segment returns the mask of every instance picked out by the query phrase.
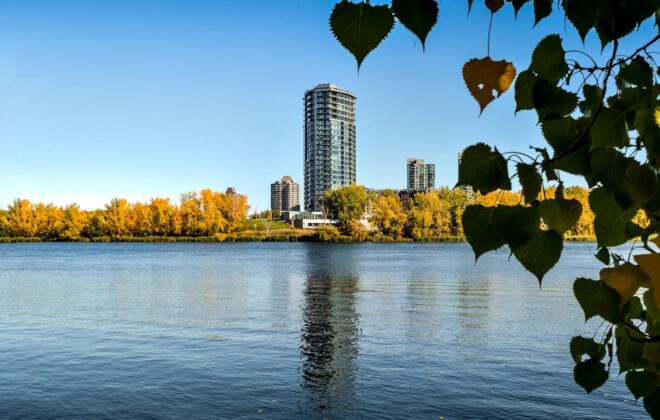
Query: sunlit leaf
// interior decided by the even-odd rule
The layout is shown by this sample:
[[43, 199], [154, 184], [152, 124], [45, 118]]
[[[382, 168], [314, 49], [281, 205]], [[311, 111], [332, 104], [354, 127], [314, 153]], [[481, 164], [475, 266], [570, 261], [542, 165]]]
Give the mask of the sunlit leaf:
[[424, 50], [427, 36], [436, 23], [438, 16], [438, 5], [437, 0], [392, 0], [392, 10], [399, 22], [403, 25], [419, 38]]
[[574, 369], [574, 374], [575, 382], [584, 388], [588, 393], [601, 386], [608, 380], [608, 373], [605, 364], [595, 359], [590, 359], [585, 361], [584, 361], [577, 364]]
[[653, 292], [653, 297], [656, 305], [660, 306], [660, 254], [642, 254], [634, 257], [639, 266], [647, 275], [650, 280]]
[[395, 22], [394, 17], [389, 7], [385, 5], [373, 6], [365, 2], [353, 3], [346, 1], [341, 1], [335, 5], [330, 18], [330, 27], [337, 40], [356, 58], [359, 69], [366, 56], [379, 45], [381, 41], [385, 39], [394, 26]]
[[459, 167], [459, 174], [458, 185], [472, 186], [477, 191], [484, 194], [500, 189], [511, 190], [511, 182], [508, 173], [507, 163], [503, 156], [496, 149], [494, 150], [484, 143], [478, 143], [465, 149]]
[[489, 251], [495, 250], [503, 246], [505, 243], [494, 230], [492, 223], [492, 216], [493, 208], [479, 205], [468, 205], [464, 211], [462, 219], [463, 229], [467, 240], [471, 246], [475, 254], [475, 261], [483, 254]]
[[595, 316], [600, 316], [609, 322], [616, 323], [620, 320], [619, 297], [616, 291], [610, 288], [603, 281], [580, 278], [575, 281], [573, 289], [576, 297], [585, 314], [585, 321]]
[[540, 218], [538, 209], [533, 207], [525, 207], [520, 205], [512, 206], [498, 205], [493, 212], [493, 221], [494, 229], [503, 240], [513, 249], [524, 244], [531, 239], [540, 229]]
[[516, 165], [519, 181], [522, 187], [522, 192], [525, 199], [525, 202], [530, 203], [537, 199], [542, 187], [542, 179], [534, 165], [520, 163]]
[[582, 206], [578, 200], [572, 199], [548, 199], [540, 202], [539, 208], [540, 214], [545, 223], [552, 229], [561, 235], [576, 225], [582, 213]]
[[629, 371], [626, 376], [625, 382], [629, 389], [636, 399], [652, 394], [659, 385], [660, 387], [660, 379], [657, 373], [642, 371]]
[[565, 59], [565, 52], [562, 46], [562, 41], [559, 35], [549, 35], [539, 42], [533, 53], [531, 63], [529, 69], [535, 72], [539, 77], [555, 83], [565, 77], [569, 69]]
[[543, 231], [539, 230], [532, 238], [523, 244], [512, 248], [513, 253], [517, 260], [529, 271], [536, 276], [540, 283], [547, 272], [559, 261], [563, 247], [563, 240], [561, 235], [554, 231]]
[[472, 59], [465, 64], [463, 68], [463, 78], [471, 94], [477, 101], [480, 107], [481, 111], [491, 102], [497, 97], [501, 96], [502, 93], [508, 90], [516, 75], [516, 70], [512, 63], [503, 60], [499, 61], [494, 61], [489, 57], [485, 57], [480, 59]]
[[639, 288], [642, 281], [646, 280], [646, 274], [639, 268], [629, 263], [624, 264], [616, 267], [602, 269], [600, 273], [601, 280], [604, 281], [607, 286], [616, 291], [620, 297], [619, 306], [621, 308], [633, 297]]

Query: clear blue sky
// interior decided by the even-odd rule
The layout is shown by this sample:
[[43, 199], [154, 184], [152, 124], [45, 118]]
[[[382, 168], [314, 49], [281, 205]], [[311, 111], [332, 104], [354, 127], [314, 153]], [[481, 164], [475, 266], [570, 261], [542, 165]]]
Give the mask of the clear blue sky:
[[[404, 188], [406, 157], [419, 157], [437, 164], [437, 184], [453, 185], [457, 179], [456, 154], [466, 146], [479, 140], [498, 145], [501, 150], [526, 150], [530, 144], [542, 144], [535, 116], [527, 111], [514, 116], [513, 88], [478, 117], [478, 107], [463, 84], [460, 70], [467, 59], [485, 56], [488, 13], [479, 0], [469, 18], [465, 0], [441, 0], [439, 23], [427, 41], [426, 54], [408, 31], [399, 26], [367, 60], [358, 76], [353, 58], [333, 39], [327, 24], [334, 1], [318, 0], [241, 1], [203, 0], [115, 0], [110, 1], [10, 0], [0, 1], [0, 206], [4, 207], [16, 197], [59, 204], [77, 201], [86, 208], [97, 208], [115, 197], [144, 201], [155, 195], [177, 199], [182, 192], [209, 187], [222, 190], [231, 185], [247, 195], [258, 211], [268, 209], [270, 182], [289, 174], [302, 183], [302, 97], [305, 90], [319, 83], [333, 82], [358, 96], [358, 183], [375, 188]], [[520, 72], [528, 66], [531, 49], [546, 33], [559, 32], [567, 41], [567, 48], [582, 47], [574, 29], [557, 15], [532, 29], [531, 5], [527, 5], [515, 21], [510, 6], [495, 15], [491, 57], [513, 61]], [[627, 39], [622, 47], [653, 34], [649, 25]], [[602, 57], [595, 33], [588, 35], [587, 46], [595, 56]]]

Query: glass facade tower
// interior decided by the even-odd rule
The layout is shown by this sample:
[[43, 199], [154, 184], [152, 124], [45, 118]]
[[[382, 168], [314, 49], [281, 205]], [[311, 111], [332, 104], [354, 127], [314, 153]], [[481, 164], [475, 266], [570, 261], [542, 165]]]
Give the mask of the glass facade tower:
[[304, 93], [304, 202], [306, 211], [320, 211], [319, 200], [325, 191], [339, 187], [356, 183], [356, 134], [355, 105], [356, 97], [351, 93], [332, 84], [320, 84]]

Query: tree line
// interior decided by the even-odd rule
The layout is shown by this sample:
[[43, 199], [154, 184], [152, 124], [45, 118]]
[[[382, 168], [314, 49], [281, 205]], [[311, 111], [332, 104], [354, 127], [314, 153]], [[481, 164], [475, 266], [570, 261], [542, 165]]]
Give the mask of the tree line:
[[[445, 187], [425, 192], [416, 192], [410, 197], [407, 212], [400, 196], [394, 190], [387, 190], [377, 193], [370, 192], [360, 185], [351, 185], [328, 191], [323, 197], [321, 202], [329, 217], [337, 222], [337, 233], [358, 240], [363, 240], [367, 238], [364, 225], [360, 223], [365, 213], [369, 214], [368, 219], [378, 235], [394, 240], [414, 240], [419, 241], [446, 238], [464, 238], [462, 219], [467, 206], [476, 204], [488, 207], [499, 205], [517, 205], [524, 200], [522, 192], [501, 190], [485, 194], [469, 193], [462, 189]], [[588, 200], [589, 192], [586, 188], [575, 186], [564, 188], [564, 196], [578, 201], [583, 209], [576, 224], [566, 231], [566, 236], [573, 237], [594, 238], [594, 215], [589, 206]], [[549, 188], [540, 193], [546, 198], [555, 198], [556, 188]], [[644, 216], [641, 212], [637, 217], [643, 222]], [[328, 230], [330, 234], [327, 238], [332, 238], [332, 231]]]
[[74, 241], [99, 238], [166, 236], [173, 237], [186, 236], [190, 237], [205, 236], [234, 232], [242, 221], [246, 219], [249, 208], [247, 196], [230, 192], [224, 193], [206, 189], [196, 192], [189, 192], [181, 195], [180, 203], [176, 204], [167, 198], [153, 198], [148, 202], [129, 203], [126, 199], [118, 198], [113, 199], [101, 209], [90, 211], [84, 210], [76, 203], [61, 207], [53, 204], [33, 203], [25, 199], [17, 199], [4, 210], [0, 210], [0, 237], [21, 238], [38, 238], [44, 240]]

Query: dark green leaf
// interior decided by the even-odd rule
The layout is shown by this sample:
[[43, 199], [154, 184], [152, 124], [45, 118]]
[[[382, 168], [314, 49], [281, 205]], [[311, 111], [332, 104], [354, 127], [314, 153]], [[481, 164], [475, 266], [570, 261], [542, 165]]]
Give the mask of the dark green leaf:
[[524, 70], [517, 78], [515, 84], [515, 89], [516, 111], [534, 109], [534, 104], [532, 100], [532, 93], [534, 85], [539, 79], [534, 73], [528, 70]]
[[549, 227], [561, 235], [576, 225], [582, 213], [582, 206], [578, 200], [572, 199], [549, 199], [541, 202], [539, 206], [539, 211], [542, 218]]
[[660, 342], [653, 342], [644, 344], [644, 348], [642, 353], [642, 357], [647, 360], [654, 363], [660, 363]]
[[553, 84], [546, 80], [541, 79], [535, 83], [532, 92], [532, 99], [534, 106], [537, 111], [540, 121], [552, 115], [562, 117], [571, 114], [577, 106], [578, 102], [578, 98], [576, 94], [569, 92], [557, 87]]
[[474, 252], [476, 261], [483, 254], [489, 251], [496, 250], [505, 244], [504, 240], [500, 238], [493, 228], [492, 219], [493, 208], [479, 205], [470, 205], [465, 208], [462, 218], [463, 229], [466, 237]]
[[518, 205], [514, 206], [509, 206], [499, 205], [493, 209], [493, 225], [495, 230], [498, 234], [513, 250], [529, 241], [539, 230], [540, 222], [540, 218], [538, 209], [533, 207], [526, 207]]
[[616, 200], [613, 195], [609, 194], [602, 188], [596, 188], [590, 192], [589, 201], [589, 205], [595, 216], [594, 224], [594, 228], [599, 246], [615, 246], [626, 242], [629, 238], [626, 231], [626, 226], [630, 220], [634, 217], [637, 211], [636, 207], [629, 207], [624, 210]]
[[623, 312], [624, 316], [631, 319], [635, 319], [644, 320], [645, 312], [640, 299], [636, 296], [633, 296], [629, 302], [624, 306]]
[[542, 179], [534, 165], [531, 165], [519, 163], [517, 166], [517, 171], [519, 180], [522, 187], [522, 190], [525, 202], [530, 203], [537, 199], [542, 187]]
[[549, 35], [539, 42], [532, 55], [532, 60], [529, 69], [535, 72], [539, 77], [556, 83], [567, 75], [569, 69], [565, 59], [565, 52], [562, 46], [562, 41], [559, 35]]
[[598, 108], [602, 99], [602, 90], [598, 86], [586, 84], [583, 88], [583, 92], [584, 100], [582, 103], [582, 108], [583, 113], [587, 116], [591, 116]]
[[572, 174], [585, 176], [586, 178], [591, 176], [590, 159], [590, 155], [585, 146], [575, 152], [567, 155], [561, 158], [552, 165], [555, 169], [567, 172]]
[[657, 373], [642, 371], [629, 371], [626, 376], [625, 382], [629, 389], [636, 399], [652, 394], [659, 385], [660, 387], [660, 379]]
[[[653, 71], [650, 65], [641, 57], [637, 55], [629, 64], [622, 66], [617, 78], [620, 88], [625, 87], [625, 84], [636, 86], [649, 87], [653, 85]], [[622, 83], [619, 82], [626, 82]]]
[[608, 248], [604, 247], [601, 247], [603, 248], [600, 248], [596, 255], [595, 255], [597, 259], [606, 265], [609, 265], [611, 260], [610, 255]]
[[561, 235], [554, 231], [543, 231], [539, 230], [530, 240], [523, 244], [512, 249], [515, 257], [526, 269], [536, 276], [540, 283], [545, 274], [557, 263], [560, 258], [563, 247], [563, 240]]
[[649, 415], [654, 419], [660, 419], [660, 388], [657, 388], [652, 394], [647, 396], [643, 398], [644, 407]]
[[578, 278], [574, 284], [574, 293], [585, 314], [585, 321], [595, 316], [600, 316], [604, 319], [612, 323], [616, 323], [620, 321], [619, 296], [617, 292], [609, 287], [603, 282], [599, 280], [592, 280], [584, 278]]
[[425, 48], [425, 42], [429, 33], [436, 23], [438, 16], [438, 4], [436, 0], [392, 0], [392, 10], [399, 21], [408, 29], [419, 38], [424, 50]]
[[584, 388], [588, 393], [601, 386], [607, 381], [608, 375], [605, 364], [595, 359], [590, 359], [585, 361], [584, 361], [577, 364], [574, 369], [574, 374], [575, 382]]
[[547, 141], [553, 148], [557, 154], [565, 149], [575, 141], [578, 135], [575, 118], [569, 117], [550, 117], [542, 121], [542, 131]]
[[589, 30], [597, 23], [597, 17], [596, 0], [564, 0], [563, 3], [567, 18], [571, 21], [578, 31], [583, 42]]
[[486, 5], [489, 10], [493, 13], [496, 13], [504, 4], [504, 0], [485, 0]]
[[488, 145], [482, 143], [467, 147], [463, 153], [459, 166], [459, 185], [471, 186], [477, 191], [484, 194], [500, 189], [511, 190], [511, 182], [509, 178], [507, 164], [504, 158], [496, 149], [492, 150]]
[[534, 0], [534, 5], [535, 25], [543, 19], [548, 16], [549, 16], [552, 10], [552, 0]]
[[591, 154], [590, 165], [592, 172], [605, 188], [609, 192], [624, 186], [627, 167], [631, 164], [631, 160], [615, 149], [597, 149]]
[[629, 139], [626, 124], [625, 115], [622, 111], [615, 109], [603, 107], [598, 114], [590, 132], [592, 141], [591, 146], [591, 150], [600, 147], [624, 147], [628, 145]]
[[[617, 358], [621, 373], [635, 369], [643, 368], [649, 364], [642, 358], [642, 354], [644, 347], [644, 343], [631, 340], [625, 327], [616, 327]], [[634, 332], [630, 332], [631, 335], [638, 339], [642, 339], [641, 334]]]
[[359, 69], [365, 57], [385, 39], [394, 26], [395, 22], [394, 17], [389, 7], [385, 5], [375, 6], [362, 2], [356, 4], [346, 1], [342, 1], [334, 6], [330, 19], [331, 29], [337, 40], [356, 58]]
[[518, 13], [521, 7], [525, 4], [531, 0], [510, 0], [514, 8], [515, 17]]
[[642, 165], [633, 160], [625, 172], [626, 177], [625, 180], [626, 186], [632, 197], [638, 206], [642, 206], [654, 198], [658, 191], [658, 178], [654, 170], [647, 165]]
[[583, 355], [587, 355], [591, 358], [595, 358], [601, 361], [605, 354], [605, 347], [599, 343], [597, 343], [592, 339], [579, 336], [574, 336], [570, 342], [570, 351], [575, 363], [581, 363]]

